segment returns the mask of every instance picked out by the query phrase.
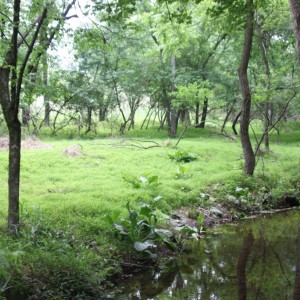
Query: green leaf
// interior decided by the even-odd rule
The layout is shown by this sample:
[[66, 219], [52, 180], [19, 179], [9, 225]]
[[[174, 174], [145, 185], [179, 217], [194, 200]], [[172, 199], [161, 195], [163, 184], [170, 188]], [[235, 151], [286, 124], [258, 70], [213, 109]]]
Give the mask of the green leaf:
[[126, 235], [128, 234], [127, 229], [124, 227], [118, 224], [114, 224], [114, 230], [117, 234]]
[[186, 233], [191, 235], [197, 233], [198, 233], [198, 229], [194, 227], [191, 227], [186, 225], [182, 227], [181, 227], [179, 231], [183, 233]]
[[140, 215], [147, 216], [145, 217], [150, 218], [152, 211], [152, 210], [148, 205], [144, 204], [141, 208], [140, 211]]
[[142, 252], [140, 251], [144, 251], [150, 248], [154, 248], [157, 247], [152, 240], [148, 240], [144, 242], [136, 242], [134, 243], [134, 247], [137, 251]]
[[158, 177], [159, 176], [156, 175], [148, 177], [148, 180], [149, 184], [156, 183], [158, 182]]
[[200, 214], [199, 216], [198, 214], [197, 220], [199, 228], [200, 226], [201, 228], [205, 219], [204, 215]]

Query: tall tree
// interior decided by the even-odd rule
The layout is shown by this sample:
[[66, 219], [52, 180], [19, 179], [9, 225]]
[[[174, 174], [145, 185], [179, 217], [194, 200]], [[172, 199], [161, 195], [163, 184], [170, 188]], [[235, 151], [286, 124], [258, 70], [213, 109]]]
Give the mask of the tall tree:
[[248, 175], [253, 175], [255, 167], [255, 157], [250, 138], [249, 134], [249, 130], [251, 107], [251, 94], [247, 71], [248, 71], [248, 67], [251, 53], [253, 36], [254, 30], [254, 13], [253, 0], [247, 0], [246, 6], [247, 4], [246, 26], [244, 32], [244, 41], [242, 54], [239, 69], [238, 71], [242, 96], [242, 109], [240, 126], [240, 130], [241, 142], [244, 155], [244, 173]]
[[296, 46], [298, 54], [298, 59], [299, 69], [298, 73], [300, 78], [300, 1], [298, 0], [289, 0], [292, 18], [293, 27], [296, 41]]
[[[26, 75], [35, 67], [34, 63], [30, 62], [41, 28], [49, 13], [47, 5], [36, 5], [29, 6], [37, 11], [30, 11], [30, 13], [36, 15], [28, 28], [27, 24], [28, 22], [22, 9], [25, 4], [21, 7], [21, 0], [14, 0], [13, 7], [7, 6], [5, 12], [1, 12], [2, 26], [1, 43], [5, 46], [1, 49], [4, 54], [1, 58], [0, 73], [0, 102], [9, 133], [9, 160], [8, 183], [8, 231], [14, 234], [19, 224], [19, 196], [20, 174], [21, 144], [21, 123], [19, 119], [19, 110], [23, 80]], [[20, 55], [20, 48], [24, 46], [25, 55]], [[41, 50], [39, 49], [35, 56], [38, 56]], [[26, 2], [26, 6], [30, 5]], [[28, 29], [24, 31], [24, 27]]]

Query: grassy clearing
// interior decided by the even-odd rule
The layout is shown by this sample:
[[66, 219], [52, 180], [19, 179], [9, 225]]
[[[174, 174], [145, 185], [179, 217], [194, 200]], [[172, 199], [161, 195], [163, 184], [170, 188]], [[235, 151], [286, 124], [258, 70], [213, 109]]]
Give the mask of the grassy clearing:
[[[203, 205], [201, 192], [210, 193], [217, 201], [227, 201], [226, 195], [235, 193], [236, 188], [242, 186], [258, 192], [263, 187], [267, 189], [275, 202], [286, 194], [299, 194], [300, 130], [298, 126], [291, 131], [287, 130], [279, 136], [271, 136], [271, 154], [262, 156], [259, 161], [254, 178], [247, 178], [242, 175], [242, 153], [239, 141], [232, 141], [216, 134], [211, 130], [190, 129], [175, 151], [171, 146], [177, 140], [168, 140], [164, 131], [159, 132], [155, 129], [132, 131], [126, 134], [126, 138], [152, 140], [164, 146], [145, 150], [134, 147], [120, 147], [120, 138], [96, 138], [71, 140], [63, 137], [71, 137], [70, 131], [56, 139], [43, 135], [43, 142], [51, 145], [51, 149], [35, 150], [22, 150], [21, 175], [21, 214], [23, 225], [17, 238], [13, 238], [5, 234], [7, 203], [7, 151], [0, 151], [0, 183], [2, 187], [0, 197], [1, 208], [0, 217], [1, 234], [0, 271], [0, 288], [9, 278], [9, 285], [15, 287], [7, 291], [25, 295], [36, 294], [41, 300], [56, 297], [66, 298], [75, 296], [87, 298], [101, 295], [100, 283], [103, 283], [107, 275], [116, 271], [118, 267], [118, 260], [122, 255], [120, 251], [121, 243], [113, 237], [110, 227], [104, 217], [117, 211], [126, 216], [126, 204], [129, 200], [133, 207], [138, 207], [145, 203], [151, 202], [155, 196], [163, 196], [157, 205], [162, 212], [169, 214], [171, 210], [183, 206]], [[122, 178], [125, 176], [134, 178], [157, 175], [159, 184], [156, 188], [135, 189]], [[177, 150], [191, 152], [198, 156], [197, 160], [186, 164], [174, 162], [167, 155], [174, 154]], [[78, 157], [69, 157], [63, 153], [65, 148], [78, 143], [82, 148], [83, 155]], [[179, 179], [174, 179], [179, 165], [184, 165], [187, 176]]]

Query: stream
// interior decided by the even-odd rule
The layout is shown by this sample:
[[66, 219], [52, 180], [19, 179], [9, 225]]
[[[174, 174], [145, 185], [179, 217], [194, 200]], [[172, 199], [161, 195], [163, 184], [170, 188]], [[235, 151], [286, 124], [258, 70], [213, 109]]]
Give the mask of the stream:
[[300, 210], [295, 210], [246, 220], [234, 224], [218, 226], [214, 228], [196, 243], [188, 253], [183, 253], [175, 259], [170, 259], [158, 270], [153, 269], [133, 276], [129, 279], [122, 282], [108, 295], [107, 299], [232, 299], [300, 299]]

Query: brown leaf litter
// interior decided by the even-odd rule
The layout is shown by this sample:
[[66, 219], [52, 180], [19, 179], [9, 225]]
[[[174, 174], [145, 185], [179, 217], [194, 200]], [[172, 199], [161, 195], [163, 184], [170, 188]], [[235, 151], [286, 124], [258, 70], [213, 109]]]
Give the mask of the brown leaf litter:
[[[26, 139], [21, 141], [21, 149], [27, 149], [31, 150], [36, 149], [48, 149], [52, 148], [52, 146], [42, 143], [40, 140], [33, 136], [27, 138]], [[0, 150], [8, 150], [9, 146], [9, 142], [8, 137], [0, 137]]]

